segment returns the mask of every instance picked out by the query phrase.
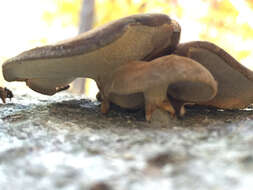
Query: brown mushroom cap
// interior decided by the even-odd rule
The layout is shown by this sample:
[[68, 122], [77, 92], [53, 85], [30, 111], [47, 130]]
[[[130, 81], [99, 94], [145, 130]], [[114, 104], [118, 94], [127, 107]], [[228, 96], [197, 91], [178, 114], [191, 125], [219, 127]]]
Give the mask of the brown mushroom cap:
[[122, 95], [133, 94], [141, 92], [145, 92], [149, 89], [161, 86], [165, 86], [168, 90], [168, 94], [174, 98], [177, 99], [188, 102], [201, 102], [209, 100], [215, 96], [217, 88], [217, 84], [210, 72], [205, 68], [195, 61], [191, 59], [185, 57], [174, 55], [170, 55], [158, 58], [150, 62], [141, 61], [137, 61], [129, 63], [120, 67], [113, 72], [111, 79], [105, 87], [105, 92], [106, 96], [110, 96], [110, 94], [115, 94]]
[[[100, 78], [106, 78], [111, 71], [122, 64], [135, 60], [150, 60], [162, 54], [167, 51], [172, 52], [176, 47], [178, 43], [180, 35], [180, 26], [166, 15], [162, 14], [140, 14], [123, 18], [110, 23], [101, 27], [82, 34], [74, 38], [52, 45], [32, 49], [6, 61], [3, 65], [3, 74], [6, 81], [29, 81], [28, 86], [44, 94], [55, 94], [57, 87], [65, 86], [74, 79], [78, 77], [87, 77], [95, 79]], [[49, 85], [50, 81], [57, 81]]]
[[194, 41], [194, 42], [185, 43], [179, 45], [174, 53], [179, 55], [188, 57], [194, 59], [205, 67], [211, 72], [215, 79], [218, 83], [218, 88], [217, 95], [211, 100], [200, 104], [207, 105], [227, 109], [243, 108], [247, 106], [253, 102], [253, 72], [246, 68], [237, 61], [230, 55], [222, 49], [216, 45], [209, 42]]

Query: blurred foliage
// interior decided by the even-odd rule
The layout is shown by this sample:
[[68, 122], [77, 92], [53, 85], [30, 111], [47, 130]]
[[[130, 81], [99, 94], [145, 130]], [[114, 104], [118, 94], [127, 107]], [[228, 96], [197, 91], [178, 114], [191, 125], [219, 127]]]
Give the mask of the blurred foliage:
[[[238, 23], [239, 10], [228, 0], [217, 1], [208, 1], [209, 7], [207, 15], [201, 18], [200, 21], [203, 26], [203, 30], [200, 34], [200, 39], [211, 41], [217, 44], [226, 49], [234, 56], [239, 60], [243, 59], [247, 57], [251, 54], [251, 49], [247, 49], [245, 46], [241, 47], [236, 47], [241, 43], [246, 40], [253, 40], [253, 28], [247, 23]], [[247, 1], [252, 2], [253, 1]]]
[[[238, 42], [243, 42], [246, 40], [253, 40], [253, 28], [246, 22], [238, 23], [238, 16], [241, 10], [239, 10], [232, 4], [230, 0], [201, 0], [195, 1], [189, 8], [189, 4], [185, 3], [189, 0], [158, 0], [154, 1], [142, 0], [95, 0], [96, 6], [96, 17], [94, 25], [95, 26], [101, 25], [113, 20], [129, 15], [138, 13], [157, 12], [165, 13], [175, 18], [180, 22], [180, 20], [187, 16], [186, 12], [190, 10], [194, 14], [198, 14], [198, 3], [202, 2], [207, 4], [208, 8], [205, 15], [199, 15], [199, 18], [194, 17], [195, 20], [192, 22], [197, 22], [201, 24], [201, 29], [198, 35], [200, 40], [207, 40], [215, 43], [227, 50], [239, 60], [246, 58], [251, 54], [251, 50], [246, 47], [238, 47]], [[51, 9], [44, 12], [43, 18], [49, 25], [54, 23], [56, 19], [61, 21], [63, 27], [72, 26], [78, 26], [82, 0], [52, 0], [55, 5], [55, 9]], [[246, 4], [253, 10], [253, 0], [247, 0]]]
[[182, 15], [182, 10], [180, 6], [177, 6], [177, 1], [173, 0], [159, 0], [155, 1], [139, 0], [96, 0], [97, 25], [100, 25], [112, 20], [129, 15], [140, 13], [153, 12], [159, 12], [164, 13], [175, 14], [179, 16]]
[[52, 25], [55, 21], [56, 20], [60, 20], [62, 24], [63, 27], [66, 27], [70, 25], [75, 25], [76, 27], [79, 23], [79, 13], [81, 8], [81, 4], [82, 0], [50, 0], [52, 1], [51, 3], [53, 8], [46, 10], [45, 11], [42, 17], [42, 18], [48, 25]]
[[[140, 13], [151, 12], [149, 11], [156, 12], [161, 12], [166, 13], [177, 12], [178, 15], [182, 15], [182, 10], [177, 4], [177, 0], [159, 0], [155, 1], [139, 0], [94, 0], [96, 4], [96, 19], [95, 26], [107, 23], [109, 21], [113, 20], [129, 15]], [[81, 8], [82, 0], [52, 0], [51, 4], [53, 8], [44, 11], [42, 18], [44, 21], [50, 25], [54, 23], [57, 20], [61, 20], [62, 26], [79, 25], [79, 15]]]
[[251, 0], [246, 0], [246, 1], [250, 7], [252, 10], [253, 8], [253, 1]]

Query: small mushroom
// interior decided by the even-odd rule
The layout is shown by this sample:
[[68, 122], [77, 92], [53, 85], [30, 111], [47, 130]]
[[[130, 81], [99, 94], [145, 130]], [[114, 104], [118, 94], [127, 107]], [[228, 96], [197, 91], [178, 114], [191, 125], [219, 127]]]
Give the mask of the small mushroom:
[[0, 98], [1, 98], [3, 103], [6, 103], [5, 99], [8, 98], [11, 100], [11, 98], [13, 98], [14, 97], [12, 91], [9, 90], [9, 89], [5, 87], [6, 88], [0, 87]]
[[[158, 108], [169, 112], [173, 115], [176, 113], [171, 100], [168, 95], [173, 98], [173, 101], [177, 99], [181, 102], [179, 110], [183, 110], [183, 104], [190, 102], [203, 102], [211, 99], [216, 95], [217, 87], [216, 82], [208, 70], [195, 61], [185, 57], [174, 55], [170, 55], [161, 57], [149, 62], [143, 61], [137, 61], [131, 62], [120, 67], [113, 72], [110, 79], [105, 85], [104, 94], [102, 94], [102, 101], [101, 110], [104, 114], [109, 111], [110, 102], [117, 100], [117, 102], [112, 102], [124, 107], [126, 98], [128, 102], [134, 101], [131, 96], [139, 96], [139, 105], [135, 101], [135, 105], [140, 106], [145, 101], [145, 106], [146, 120], [150, 122], [153, 111]], [[123, 95], [123, 103], [122, 105], [121, 98]], [[143, 96], [145, 100], [141, 100]], [[118, 95], [117, 99], [114, 98]]]
[[52, 45], [45, 46], [32, 49], [6, 61], [3, 65], [3, 74], [6, 81], [25, 81], [30, 88], [42, 94], [51, 95], [68, 88], [68, 84], [78, 77], [86, 77], [94, 79], [102, 90], [105, 82], [113, 70], [121, 65], [134, 60], [151, 60], [165, 53], [174, 51], [178, 43], [181, 29], [177, 23], [166, 15], [162, 14], [140, 14], [123, 18], [82, 34], [74, 38]]
[[230, 55], [225, 51], [216, 45], [212, 43], [204, 41], [193, 41], [195, 42], [184, 43], [179, 45], [174, 53], [179, 55], [188, 57], [193, 59], [201, 64], [209, 70], [214, 77], [218, 84], [218, 88], [217, 95], [212, 99], [208, 101], [201, 103], [201, 105], [205, 105], [212, 106], [225, 109], [235, 109], [244, 108], [253, 102], [253, 72], [242, 65]]

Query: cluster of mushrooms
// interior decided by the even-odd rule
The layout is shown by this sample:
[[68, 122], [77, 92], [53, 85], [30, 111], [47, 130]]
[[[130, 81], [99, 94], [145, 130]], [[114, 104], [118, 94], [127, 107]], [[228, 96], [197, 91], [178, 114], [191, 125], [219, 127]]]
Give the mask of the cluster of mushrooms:
[[145, 107], [146, 120], [150, 121], [154, 110], [159, 109], [167, 111], [172, 115], [183, 116], [185, 112], [184, 104], [195, 104], [215, 107], [225, 109], [237, 109], [246, 107], [253, 102], [253, 72], [243, 66], [221, 48], [209, 42], [197, 41], [179, 44], [181, 28], [177, 22], [165, 14], [139, 14], [120, 19], [95, 29], [79, 35], [75, 38], [63, 41], [56, 44], [35, 48], [22, 53], [17, 56], [6, 61], [2, 67], [3, 75], [6, 81], [25, 81], [30, 88], [42, 94], [51, 95], [68, 88], [70, 83], [78, 77], [87, 77], [95, 80], [100, 91], [97, 96], [101, 103], [101, 112], [108, 113], [111, 102], [123, 108], [134, 109]]

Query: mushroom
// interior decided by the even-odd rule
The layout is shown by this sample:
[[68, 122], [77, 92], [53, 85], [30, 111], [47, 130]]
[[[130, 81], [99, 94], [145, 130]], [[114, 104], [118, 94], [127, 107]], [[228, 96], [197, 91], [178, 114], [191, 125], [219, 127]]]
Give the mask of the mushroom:
[[225, 109], [235, 109], [244, 108], [253, 102], [253, 72], [246, 68], [242, 65], [225, 51], [216, 45], [212, 43], [203, 41], [193, 41], [195, 42], [184, 43], [179, 45], [174, 53], [179, 55], [188, 57], [193, 59], [201, 64], [209, 70], [212, 74], [218, 83], [218, 91], [216, 96], [212, 99], [208, 101], [200, 103], [202, 105], [206, 105], [220, 108]]
[[[146, 120], [150, 122], [153, 111], [158, 108], [170, 112], [173, 116], [176, 111], [173, 105], [179, 105], [178, 109], [181, 114], [183, 114], [183, 104], [190, 102], [203, 102], [212, 99], [216, 94], [217, 88], [217, 84], [209, 71], [194, 60], [185, 57], [174, 55], [170, 55], [166, 56], [160, 57], [149, 62], [143, 61], [134, 61], [115, 69], [110, 78], [105, 85], [104, 94], [102, 94], [102, 99], [101, 112], [106, 113], [109, 111], [110, 101], [122, 107], [126, 106], [126, 100], [130, 105], [134, 104], [133, 108], [142, 106], [145, 101], [145, 108]], [[131, 98], [134, 96], [140, 101], [131, 102], [135, 99]], [[169, 96], [173, 98], [173, 100], [167, 97]], [[171, 102], [175, 100], [176, 102]]]
[[8, 98], [11, 100], [11, 98], [13, 98], [14, 97], [12, 91], [9, 90], [9, 89], [5, 87], [6, 88], [0, 87], [0, 98], [1, 98], [3, 103], [6, 103], [5, 99]]
[[162, 14], [139, 14], [120, 19], [93, 30], [89, 31], [71, 39], [52, 45], [45, 46], [32, 49], [6, 61], [3, 65], [3, 74], [6, 81], [25, 81], [30, 88], [42, 94], [51, 95], [68, 88], [68, 84], [78, 77], [86, 77], [94, 79], [97, 83], [101, 91], [105, 82], [113, 70], [119, 66], [134, 60], [150, 60], [159, 56], [165, 53], [174, 51], [178, 43], [181, 31], [180, 26], [166, 15]]

